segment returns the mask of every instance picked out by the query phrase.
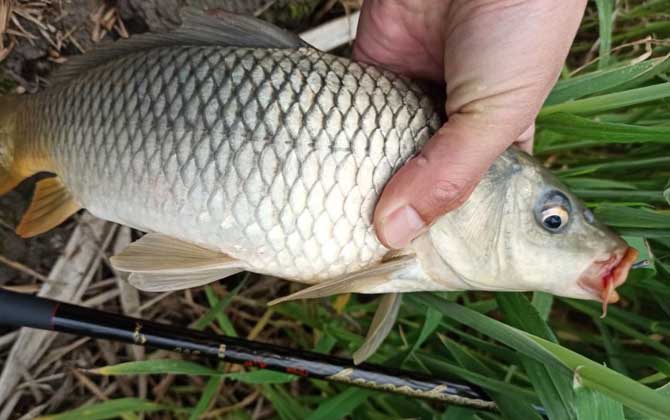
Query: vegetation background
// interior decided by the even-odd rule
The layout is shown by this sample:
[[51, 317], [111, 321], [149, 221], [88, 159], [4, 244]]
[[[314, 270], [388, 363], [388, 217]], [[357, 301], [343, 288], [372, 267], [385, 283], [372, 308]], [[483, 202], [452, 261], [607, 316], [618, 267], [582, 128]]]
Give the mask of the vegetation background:
[[[0, 329], [0, 366], [18, 378], [0, 402], [0, 418], [99, 419], [177, 418], [294, 419], [369, 419], [412, 418], [449, 420], [541, 418], [533, 407], [543, 406], [550, 419], [670, 419], [670, 31], [670, 0], [627, 1], [599, 0], [590, 3], [562, 75], [539, 116], [535, 155], [586, 201], [600, 219], [617, 230], [651, 262], [645, 269], [636, 270], [621, 289], [622, 303], [610, 307], [608, 317], [601, 319], [600, 304], [535, 293], [427, 293], [407, 295], [400, 312], [399, 322], [372, 361], [475, 383], [495, 397], [501, 413], [482, 413], [463, 408], [261, 371], [248, 371], [235, 366], [205, 364], [160, 351], [148, 351], [109, 342], [61, 336], [35, 341], [18, 356], [9, 354], [18, 332]], [[247, 274], [213, 286], [162, 295], [143, 294], [123, 286], [106, 259], [135, 233], [81, 215], [47, 235], [24, 242], [13, 235], [13, 228], [32, 191], [29, 181], [0, 201], [0, 285], [34, 293], [54, 278], [53, 263], [74, 258], [66, 249], [81, 232], [96, 231], [97, 247], [87, 266], [86, 287], [73, 299], [108, 310], [200, 329], [348, 357], [361, 343], [377, 304], [373, 298], [353, 295], [315, 301], [299, 301], [268, 309], [265, 302], [292, 289], [288, 282]], [[0, 93], [23, 93], [40, 89], [51, 69], [101, 40], [118, 38], [169, 24], [168, 9], [179, 1], [19, 0], [0, 0], [0, 79]], [[276, 0], [260, 16], [297, 31], [356, 10], [358, 0]], [[46, 355], [23, 367], [6, 361], [34, 352]], [[337, 52], [348, 55], [349, 47]]]

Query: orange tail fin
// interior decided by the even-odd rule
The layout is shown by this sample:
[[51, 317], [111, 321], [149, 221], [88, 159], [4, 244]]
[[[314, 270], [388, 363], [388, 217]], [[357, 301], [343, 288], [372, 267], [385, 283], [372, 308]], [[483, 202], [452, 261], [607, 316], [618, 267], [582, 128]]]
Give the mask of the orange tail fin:
[[[52, 177], [37, 182], [32, 202], [15, 231], [22, 237], [30, 237], [44, 232], [58, 225], [81, 208], [58, 177]], [[0, 196], [10, 191], [26, 178], [36, 172], [48, 169], [41, 166], [42, 161], [33, 156], [20, 156], [17, 145], [21, 140], [17, 134], [17, 109], [20, 99], [12, 96], [0, 97]]]

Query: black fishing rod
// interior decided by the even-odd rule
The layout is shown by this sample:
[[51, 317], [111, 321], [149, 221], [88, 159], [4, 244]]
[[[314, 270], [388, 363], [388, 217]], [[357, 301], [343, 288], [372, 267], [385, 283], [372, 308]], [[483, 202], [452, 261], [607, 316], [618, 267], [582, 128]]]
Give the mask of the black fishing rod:
[[55, 331], [99, 339], [106, 339], [155, 348], [253, 367], [287, 373], [301, 377], [314, 378], [409, 396], [442, 401], [452, 404], [488, 411], [496, 410], [496, 406], [489, 396], [474, 385], [451, 382], [407, 371], [365, 363], [355, 366], [351, 360], [321, 354], [231, 337], [210, 334], [202, 332], [134, 318], [0, 289], [0, 324], [16, 327], [24, 327]]

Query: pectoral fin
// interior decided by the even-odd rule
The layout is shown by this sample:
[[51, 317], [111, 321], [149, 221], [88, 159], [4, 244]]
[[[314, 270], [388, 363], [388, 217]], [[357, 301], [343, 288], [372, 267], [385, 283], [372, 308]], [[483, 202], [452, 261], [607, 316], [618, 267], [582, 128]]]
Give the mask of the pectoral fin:
[[345, 293], [376, 293], [375, 288], [397, 279], [399, 274], [404, 273], [406, 268], [416, 263], [416, 259], [412, 256], [403, 256], [392, 260], [384, 262], [378, 266], [351, 274], [340, 277], [321, 283], [316, 284], [288, 296], [276, 299], [268, 303], [268, 305], [273, 305], [287, 301], [299, 299], [309, 299], [330, 296]]
[[214, 251], [158, 233], [149, 233], [130, 245], [119, 254], [111, 258], [112, 266], [119, 271], [132, 272], [129, 282], [139, 289], [147, 291], [169, 291], [197, 287], [229, 276], [245, 270], [245, 265], [240, 261], [222, 253]]
[[32, 201], [28, 209], [22, 218], [16, 230], [17, 235], [26, 238], [31, 237], [45, 232], [59, 225], [82, 207], [75, 202], [71, 194], [62, 182], [58, 176], [41, 180], [36, 183], [35, 190]]
[[378, 349], [393, 327], [396, 321], [401, 301], [401, 294], [395, 293], [391, 293], [383, 296], [373, 318], [371, 325], [369, 329], [364, 343], [353, 355], [354, 364], [358, 365], [367, 359]]

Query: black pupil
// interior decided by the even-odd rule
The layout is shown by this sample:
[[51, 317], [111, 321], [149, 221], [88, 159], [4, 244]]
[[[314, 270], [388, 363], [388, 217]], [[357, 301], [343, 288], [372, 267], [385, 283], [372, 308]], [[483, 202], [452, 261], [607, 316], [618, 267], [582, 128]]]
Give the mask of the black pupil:
[[562, 221], [560, 216], [556, 215], [551, 215], [544, 220], [544, 224], [547, 228], [552, 229], [557, 229], [561, 227]]

